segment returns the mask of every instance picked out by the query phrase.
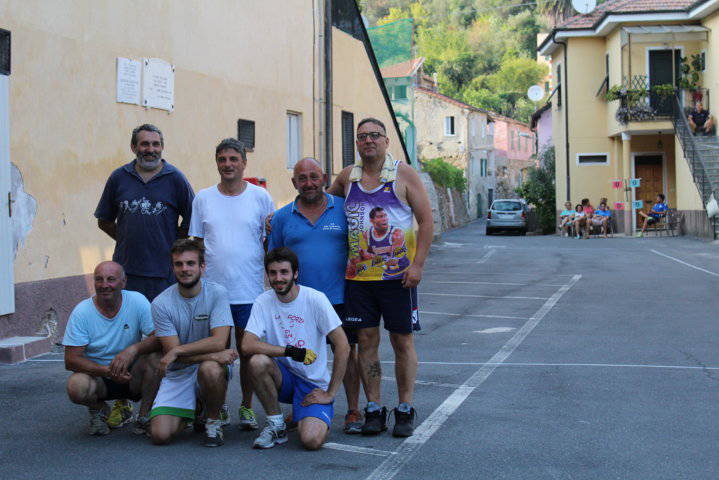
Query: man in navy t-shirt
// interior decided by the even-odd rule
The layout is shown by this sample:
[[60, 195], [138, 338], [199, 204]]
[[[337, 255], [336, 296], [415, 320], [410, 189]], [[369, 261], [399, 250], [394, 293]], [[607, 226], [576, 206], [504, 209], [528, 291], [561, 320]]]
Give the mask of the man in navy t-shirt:
[[[126, 290], [140, 291], [151, 301], [161, 292], [173, 283], [174, 279], [168, 259], [170, 247], [177, 238], [186, 237], [189, 224], [194, 193], [188, 181], [180, 171], [162, 158], [164, 143], [161, 131], [153, 125], [145, 124], [133, 129], [131, 140], [131, 150], [137, 156], [133, 161], [113, 171], [106, 183], [103, 193], [95, 212], [99, 228], [117, 241], [112, 259], [124, 267], [127, 278]], [[182, 223], [178, 226], [178, 218], [182, 216]]]
[[[323, 188], [325, 177], [320, 164], [314, 158], [304, 158], [295, 165], [292, 181], [299, 194], [294, 201], [275, 212], [271, 222], [268, 250], [283, 247], [289, 247], [299, 258], [299, 272], [298, 283], [318, 290], [327, 296], [341, 320], [345, 323], [344, 304], [345, 272], [347, 260], [347, 222], [344, 210], [344, 198], [325, 193]], [[348, 412], [345, 418], [344, 431], [351, 434], [360, 433], [362, 423], [359, 408], [359, 378], [356, 331], [350, 327], [344, 326], [351, 347], [349, 360], [344, 380], [344, 385], [348, 401]]]

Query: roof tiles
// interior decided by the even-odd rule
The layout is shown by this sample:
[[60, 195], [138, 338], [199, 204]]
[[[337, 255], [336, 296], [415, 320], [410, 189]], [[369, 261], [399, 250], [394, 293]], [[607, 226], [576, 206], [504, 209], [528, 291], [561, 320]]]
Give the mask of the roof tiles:
[[557, 26], [557, 30], [565, 30], [586, 29], [595, 27], [603, 20], [606, 15], [613, 14], [647, 13], [658, 12], [678, 12], [685, 11], [694, 6], [705, 2], [705, 0], [607, 0], [590, 13], [586, 15], [576, 15], [569, 18], [561, 24]]

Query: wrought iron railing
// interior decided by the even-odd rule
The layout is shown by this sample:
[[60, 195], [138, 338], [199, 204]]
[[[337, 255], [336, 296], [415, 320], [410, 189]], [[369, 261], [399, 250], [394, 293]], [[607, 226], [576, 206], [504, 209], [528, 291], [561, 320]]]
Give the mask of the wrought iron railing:
[[706, 203], [713, 191], [713, 186], [710, 178], [707, 174], [707, 169], [696, 139], [689, 125], [687, 117], [687, 111], [683, 106], [681, 101], [679, 95], [673, 96], [673, 112], [672, 121], [674, 126], [675, 134], [681, 145], [685, 158], [688, 163], [695, 183], [699, 190], [703, 203]]

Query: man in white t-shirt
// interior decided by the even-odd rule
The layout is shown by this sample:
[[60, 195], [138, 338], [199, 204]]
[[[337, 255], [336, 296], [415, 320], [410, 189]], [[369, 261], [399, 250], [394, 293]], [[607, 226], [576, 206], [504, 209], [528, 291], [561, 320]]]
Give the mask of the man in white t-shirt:
[[[228, 291], [235, 331], [236, 343], [239, 349], [254, 299], [264, 291], [263, 257], [265, 252], [263, 244], [265, 218], [274, 211], [274, 204], [268, 191], [242, 179], [247, 163], [245, 144], [233, 138], [221, 140], [216, 149], [215, 157], [220, 179], [218, 184], [200, 191], [194, 199], [189, 235], [203, 240], [206, 251], [206, 279], [224, 286]], [[242, 394], [242, 402], [239, 412], [241, 429], [254, 430], [259, 428], [252, 407], [252, 388], [249, 378], [247, 359], [240, 358], [240, 379]]]
[[[243, 355], [251, 355], [249, 364], [253, 385], [267, 416], [267, 425], [254, 443], [254, 448], [268, 448], [287, 442], [286, 427], [279, 403], [291, 403], [293, 420], [297, 421], [301, 444], [309, 450], [319, 449], [327, 438], [334, 412], [333, 405], [336, 394], [342, 384], [350, 348], [339, 318], [330, 302], [324, 294], [309, 287], [297, 285], [298, 260], [296, 255], [286, 246], [271, 250], [265, 257], [265, 268], [272, 288], [255, 299], [242, 344]], [[334, 360], [331, 375], [328, 366], [327, 337], [334, 346]]]

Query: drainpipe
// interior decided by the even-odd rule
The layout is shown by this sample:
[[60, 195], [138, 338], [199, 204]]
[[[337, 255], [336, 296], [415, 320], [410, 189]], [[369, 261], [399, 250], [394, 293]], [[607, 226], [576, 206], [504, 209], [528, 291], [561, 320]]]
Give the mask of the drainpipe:
[[324, 5], [325, 9], [324, 16], [324, 77], [325, 137], [324, 154], [325, 160], [325, 171], [327, 179], [327, 188], [331, 185], [332, 181], [333, 167], [333, 100], [332, 96], [333, 92], [332, 83], [332, 27], [333, 23], [332, 14], [332, 0], [325, 0]]
[[563, 89], [565, 98], [564, 106], [565, 120], [565, 148], [566, 170], [566, 201], [571, 201], [570, 174], [570, 154], [569, 131], [569, 125], [568, 86], [568, 46], [567, 42], [561, 42], [556, 40], [556, 30], [552, 35], [552, 42], [555, 44], [563, 45], [564, 49], [564, 76], [563, 83], [565, 84]]

